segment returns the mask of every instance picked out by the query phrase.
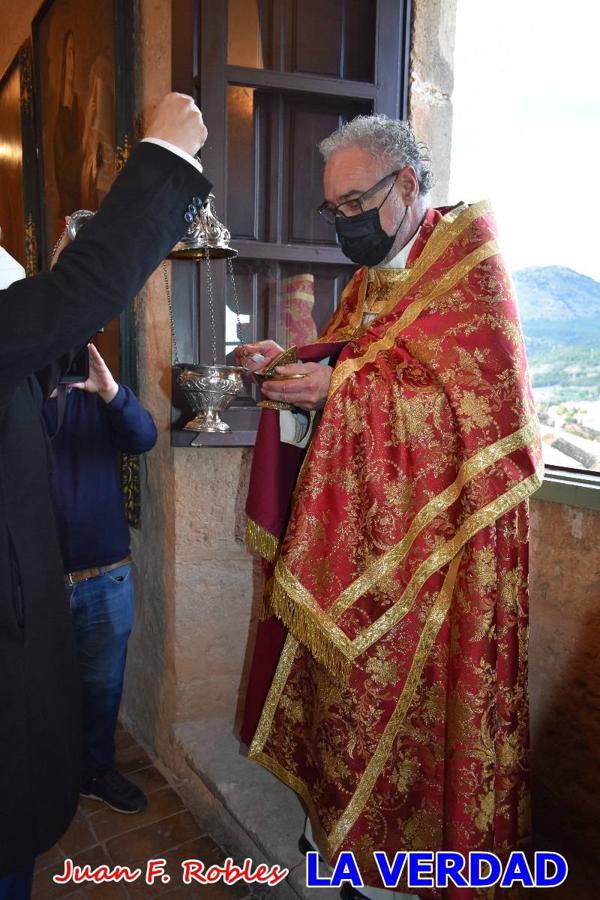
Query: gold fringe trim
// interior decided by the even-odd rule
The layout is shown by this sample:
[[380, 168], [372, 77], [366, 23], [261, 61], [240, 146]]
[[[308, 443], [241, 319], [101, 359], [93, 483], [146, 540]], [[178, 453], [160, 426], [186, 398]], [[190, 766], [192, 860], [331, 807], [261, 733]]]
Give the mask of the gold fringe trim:
[[311, 654], [327, 671], [338, 682], [347, 683], [353, 661], [344, 656], [343, 652], [332, 643], [326, 622], [320, 623], [311, 612], [296, 603], [276, 578], [269, 599], [269, 605], [273, 614], [280, 618], [291, 634], [308, 649]]
[[248, 518], [246, 524], [245, 540], [248, 547], [256, 552], [270, 562], [274, 562], [278, 553], [280, 544], [277, 538], [253, 520]]
[[540, 486], [543, 463], [538, 471], [483, 508], [470, 516], [451, 539], [440, 546], [418, 567], [399, 600], [362, 632], [351, 641], [331, 617], [331, 612], [321, 609], [315, 599], [287, 568], [281, 558], [278, 562], [275, 570], [273, 590], [269, 600], [272, 613], [281, 619], [288, 629], [312, 654], [336, 680], [346, 682], [355, 659], [367, 650], [397, 624], [412, 609], [419, 592], [428, 578], [452, 560], [465, 544], [481, 529], [495, 521], [511, 508], [524, 500]]
[[261, 600], [258, 611], [258, 617], [259, 621], [265, 621], [273, 616], [274, 612], [271, 606], [271, 596], [273, 588], [273, 577], [266, 579], [263, 589]]

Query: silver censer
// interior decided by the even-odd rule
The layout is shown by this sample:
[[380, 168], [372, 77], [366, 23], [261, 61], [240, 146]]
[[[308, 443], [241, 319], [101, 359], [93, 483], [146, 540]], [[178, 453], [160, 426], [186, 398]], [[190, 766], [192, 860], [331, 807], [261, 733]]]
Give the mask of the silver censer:
[[230, 247], [230, 232], [217, 218], [212, 207], [214, 195], [210, 194], [204, 203], [195, 197], [184, 217], [189, 225], [186, 233], [169, 254], [169, 258], [207, 262], [207, 282], [212, 344], [212, 364], [189, 364], [179, 363], [172, 307], [166, 265], [163, 269], [170, 314], [175, 364], [180, 370], [177, 379], [188, 402], [197, 415], [184, 426], [185, 430], [197, 432], [218, 433], [231, 432], [230, 426], [221, 419], [220, 415], [243, 389], [243, 368], [217, 364], [216, 334], [211, 259], [226, 259], [233, 291], [234, 309], [236, 314], [238, 337], [241, 341], [241, 328], [238, 299], [231, 259], [237, 255], [237, 251]]

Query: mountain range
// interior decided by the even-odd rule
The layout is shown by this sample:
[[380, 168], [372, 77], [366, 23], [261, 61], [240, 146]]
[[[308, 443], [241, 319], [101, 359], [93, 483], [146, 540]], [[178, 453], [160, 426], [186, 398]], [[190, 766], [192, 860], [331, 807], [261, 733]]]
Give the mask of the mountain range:
[[[518, 270], [512, 274], [517, 292], [522, 323], [540, 319], [563, 322], [578, 319], [600, 319], [600, 283], [569, 268], [557, 266], [531, 267]], [[600, 333], [596, 333], [596, 340], [600, 343]]]
[[560, 404], [600, 400], [600, 282], [565, 267], [550, 266], [525, 268], [513, 273], [534, 392], [540, 411]]

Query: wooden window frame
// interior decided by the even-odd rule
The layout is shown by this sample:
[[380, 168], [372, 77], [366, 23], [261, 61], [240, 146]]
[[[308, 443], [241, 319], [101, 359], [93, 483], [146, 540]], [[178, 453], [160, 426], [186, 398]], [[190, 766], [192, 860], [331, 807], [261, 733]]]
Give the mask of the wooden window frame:
[[[227, 64], [227, 0], [216, 3], [205, 0], [172, 0], [172, 89], [192, 94], [200, 106], [209, 129], [210, 138], [202, 152], [202, 162], [215, 194], [217, 214], [226, 225], [227, 190], [227, 91], [230, 86], [241, 86], [281, 95], [290, 94], [370, 101], [373, 112], [404, 119], [408, 118], [410, 48], [413, 0], [376, 0], [374, 83], [319, 75], [284, 71], [284, 41], [277, 41], [272, 54], [279, 69], [256, 69]], [[206, 296], [206, 274], [202, 264], [180, 262], [173, 265], [173, 305], [180, 359], [208, 359], [211, 354], [211, 339], [206, 320], [209, 316], [201, 299]], [[241, 259], [293, 263], [347, 265], [348, 261], [337, 246], [329, 244], [282, 243], [280, 234], [278, 242], [238, 239], [232, 241]], [[233, 405], [225, 416], [233, 430], [227, 435], [194, 434], [180, 429], [177, 415], [173, 416], [172, 445], [180, 446], [250, 446], [254, 444], [260, 410], [255, 407]], [[212, 271], [215, 298], [225, 296], [227, 272], [224, 264], [214, 264]], [[270, 145], [276, 171], [282, 171], [282, 140], [276, 136]], [[218, 342], [225, 333], [225, 305], [217, 302], [215, 311]], [[274, 0], [276, 14], [283, 13], [282, 21], [289, 21], [293, 0]], [[174, 403], [180, 401], [174, 384]], [[282, 202], [280, 197], [273, 196], [272, 203]], [[205, 89], [210, 76], [211, 90]]]

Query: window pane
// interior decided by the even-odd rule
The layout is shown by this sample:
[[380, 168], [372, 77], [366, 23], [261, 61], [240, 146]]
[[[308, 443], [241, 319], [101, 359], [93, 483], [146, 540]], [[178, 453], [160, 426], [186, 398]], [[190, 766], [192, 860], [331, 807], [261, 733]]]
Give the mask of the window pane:
[[271, 67], [270, 56], [270, 27], [272, 0], [228, 0], [228, 47], [227, 60], [228, 64], [262, 69]]
[[[501, 246], [515, 283], [533, 387], [541, 424], [545, 461], [551, 465], [600, 472], [600, 256], [597, 249], [596, 211], [600, 202], [600, 181], [588, 175], [587, 153], [600, 140], [600, 94], [596, 63], [599, 16], [598, 5], [572, 0], [567, 17], [562, 6], [538, 0], [507, 0], [502, 4], [485, 4], [477, 0], [458, 0], [454, 77], [451, 198], [473, 201], [490, 196], [497, 217]], [[563, 198], [560, 194], [561, 175], [565, 164], [565, 139], [574, 151], [574, 185]], [[521, 27], [513, 28], [517, 16]]]
[[285, 95], [280, 96], [246, 87], [229, 86], [227, 92], [228, 113], [227, 160], [228, 184], [227, 225], [233, 237], [260, 240], [280, 240], [286, 243], [336, 243], [335, 229], [315, 212], [323, 199], [323, 161], [318, 150], [318, 142], [353, 116], [371, 111], [368, 101]]
[[291, 71], [311, 73], [363, 81], [373, 81], [373, 69], [377, 4], [372, 0], [329, 0], [325, 3], [320, 0], [294, 0], [292, 21], [290, 30], [289, 67]]
[[265, 135], [261, 125], [263, 117], [260, 108], [260, 96], [253, 88], [230, 86], [227, 90], [227, 166], [228, 188], [227, 225], [233, 236], [254, 239], [262, 239], [264, 226], [264, 208], [266, 197], [264, 189], [257, 190], [260, 180], [260, 167], [266, 164], [266, 156], [264, 143]]
[[359, 114], [371, 112], [369, 103], [339, 99], [334, 102], [320, 98], [305, 99], [292, 97], [285, 100], [285, 118], [287, 130], [285, 159], [287, 164], [287, 189], [284, 194], [287, 198], [287, 226], [284, 230], [289, 243], [336, 243], [335, 228], [317, 214], [316, 210], [323, 200], [323, 161], [318, 149], [318, 143], [343, 123]]
[[[236, 289], [239, 301], [242, 338], [247, 342], [271, 338], [284, 347], [292, 345], [301, 346], [312, 342], [321, 334], [332, 315], [344, 287], [352, 276], [354, 266], [315, 265], [303, 263], [293, 264], [244, 260], [234, 260]], [[238, 342], [236, 335], [236, 320], [231, 284], [227, 284], [227, 316], [226, 353], [230, 355]]]

